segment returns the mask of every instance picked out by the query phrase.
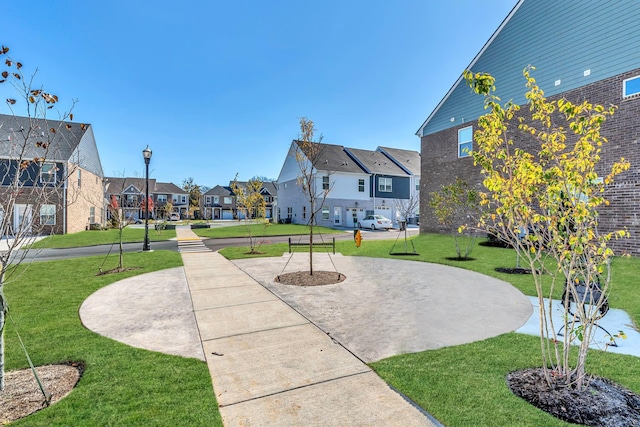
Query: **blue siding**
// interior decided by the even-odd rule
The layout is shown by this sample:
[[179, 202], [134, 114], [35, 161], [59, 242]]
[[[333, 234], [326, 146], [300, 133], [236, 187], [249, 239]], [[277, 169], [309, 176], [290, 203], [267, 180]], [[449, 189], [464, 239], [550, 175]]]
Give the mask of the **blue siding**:
[[[503, 101], [512, 100], [518, 104], [526, 103], [523, 95], [525, 91], [522, 71], [529, 63], [537, 68], [533, 75], [547, 96], [558, 94], [638, 68], [640, 63], [640, 0], [603, 1], [599, 0], [564, 1], [552, 0], [525, 0], [496, 37], [472, 66], [473, 72], [488, 72], [496, 78], [497, 94]], [[484, 113], [482, 97], [473, 94], [462, 80], [433, 114], [422, 130], [423, 136], [475, 120]], [[590, 76], [584, 76], [584, 70], [590, 70]], [[561, 84], [556, 87], [555, 80], [560, 80]]]
[[[410, 195], [410, 177], [402, 177], [387, 175], [375, 175], [374, 188], [374, 194], [376, 198], [403, 199], [409, 199]], [[382, 192], [378, 191], [378, 182], [379, 178], [392, 178], [392, 192]]]

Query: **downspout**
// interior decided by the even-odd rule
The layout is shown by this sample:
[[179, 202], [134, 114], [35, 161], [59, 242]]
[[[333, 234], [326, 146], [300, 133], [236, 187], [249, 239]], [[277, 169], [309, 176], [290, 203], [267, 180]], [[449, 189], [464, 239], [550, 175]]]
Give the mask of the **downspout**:
[[68, 171], [68, 166], [65, 162], [65, 176], [67, 176], [67, 178], [64, 183], [63, 190], [63, 230], [62, 234], [67, 234], [67, 195], [68, 183], [69, 177], [67, 173]]
[[[374, 173], [373, 176], [372, 188], [373, 200], [373, 214], [375, 215], [376, 194], [375, 187], [376, 189], [376, 175], [378, 175]], [[366, 213], [365, 211], [365, 215], [366, 217]]]

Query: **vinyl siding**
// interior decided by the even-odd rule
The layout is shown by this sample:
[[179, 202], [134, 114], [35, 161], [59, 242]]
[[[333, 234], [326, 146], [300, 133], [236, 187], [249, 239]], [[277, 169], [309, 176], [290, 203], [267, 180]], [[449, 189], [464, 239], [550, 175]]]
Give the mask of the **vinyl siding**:
[[[632, 0], [603, 1], [599, 0], [566, 1], [548, 0], [525, 0], [493, 40], [475, 60], [471, 69], [475, 72], [488, 72], [496, 78], [497, 94], [503, 101], [513, 100], [517, 105], [525, 102], [523, 95], [525, 91], [522, 71], [529, 63], [537, 68], [533, 75], [548, 97], [587, 85], [637, 68], [640, 55], [640, 1]], [[426, 135], [473, 121], [484, 113], [482, 97], [472, 94], [464, 81], [460, 81], [447, 98], [443, 100], [420, 130], [420, 135]], [[590, 70], [590, 75], [584, 76], [584, 70]], [[555, 80], [560, 80], [562, 84], [555, 86]]]

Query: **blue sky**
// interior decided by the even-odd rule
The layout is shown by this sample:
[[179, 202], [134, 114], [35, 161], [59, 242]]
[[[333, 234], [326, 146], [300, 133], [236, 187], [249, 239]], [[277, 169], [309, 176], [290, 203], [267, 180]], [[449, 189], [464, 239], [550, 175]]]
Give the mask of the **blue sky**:
[[[517, 0], [475, 0], [323, 1], [255, 0], [217, 1], [115, 0], [111, 1], [49, 0], [23, 0], [4, 3], [1, 44], [10, 47], [10, 57], [23, 63], [25, 75], [38, 69], [37, 82], [60, 97], [63, 108], [77, 98], [73, 119], [92, 124], [106, 176], [144, 176], [143, 150], [148, 143], [153, 152], [150, 177], [180, 185], [184, 179], [192, 176], [197, 184], [209, 186], [226, 185], [237, 174], [242, 181], [258, 175], [276, 179], [291, 141], [298, 136], [300, 116], [312, 119], [324, 142], [371, 150], [381, 145], [420, 151], [415, 132], [514, 6]], [[7, 113], [6, 106], [0, 103], [0, 113]]]

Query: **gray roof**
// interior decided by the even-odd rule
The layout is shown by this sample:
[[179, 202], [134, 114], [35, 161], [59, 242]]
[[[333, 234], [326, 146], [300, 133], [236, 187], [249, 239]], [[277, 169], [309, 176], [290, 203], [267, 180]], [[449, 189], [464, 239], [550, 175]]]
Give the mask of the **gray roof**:
[[378, 147], [378, 151], [382, 152], [399, 166], [404, 169], [409, 173], [413, 175], [420, 175], [420, 167], [421, 157], [419, 151], [408, 150], [386, 147]]
[[[133, 185], [138, 189], [140, 193], [144, 193], [146, 183], [144, 177], [105, 177], [104, 179], [106, 191], [109, 194], [119, 194], [126, 190]], [[187, 192], [176, 185], [172, 183], [157, 182], [156, 179], [149, 178], [149, 192], [152, 194], [187, 194]]]
[[188, 192], [173, 183], [156, 182], [154, 187], [154, 194], [188, 194]]
[[208, 196], [213, 195], [224, 196], [228, 196], [233, 195], [231, 188], [223, 186], [217, 185], [216, 186], [212, 188], [203, 195]]
[[[321, 148], [321, 152], [318, 160], [315, 166], [317, 170], [324, 171], [337, 172], [363, 173], [363, 170], [353, 158], [349, 156], [342, 145], [336, 145], [320, 143]], [[299, 146], [299, 141], [293, 141]]]
[[[144, 193], [145, 189], [145, 178], [117, 177], [104, 177], [105, 190], [107, 194], [120, 194], [126, 191], [132, 185], [138, 189], [139, 193]], [[152, 189], [154, 184], [155, 180], [149, 179], [149, 188]]]
[[66, 162], [71, 162], [103, 178], [103, 172], [91, 125], [53, 120], [0, 114], [0, 158], [27, 159], [44, 158], [51, 161]]
[[407, 175], [409, 174], [381, 152], [376, 151], [348, 148], [344, 149], [356, 160], [357, 160], [365, 171], [372, 174], [400, 176]]

